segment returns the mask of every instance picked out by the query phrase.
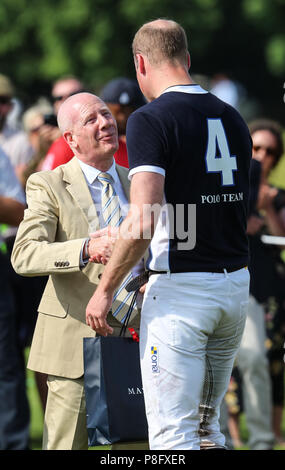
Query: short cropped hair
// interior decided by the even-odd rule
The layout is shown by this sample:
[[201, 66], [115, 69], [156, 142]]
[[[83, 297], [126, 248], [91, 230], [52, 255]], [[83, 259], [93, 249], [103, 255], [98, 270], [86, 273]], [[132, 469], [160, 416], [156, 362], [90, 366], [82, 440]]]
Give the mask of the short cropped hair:
[[166, 61], [174, 63], [176, 62], [185, 63], [187, 62], [188, 43], [186, 34], [183, 28], [177, 23], [171, 20], [160, 20], [164, 22], [164, 26], [158, 21], [145, 23], [137, 32], [133, 41], [132, 47], [134, 58], [137, 53], [144, 54], [152, 65], [158, 65], [162, 62]]
[[275, 164], [279, 161], [284, 152], [284, 148], [282, 132], [282, 128], [278, 122], [268, 119], [258, 119], [249, 123], [248, 125], [251, 137], [255, 132], [265, 130], [270, 132], [275, 137], [276, 141], [276, 145]]

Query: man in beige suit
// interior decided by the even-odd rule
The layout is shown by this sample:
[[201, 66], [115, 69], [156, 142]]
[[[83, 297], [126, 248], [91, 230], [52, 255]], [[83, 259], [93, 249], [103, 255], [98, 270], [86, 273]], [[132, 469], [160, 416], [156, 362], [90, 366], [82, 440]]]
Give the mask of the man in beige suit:
[[[39, 313], [28, 362], [28, 368], [48, 374], [48, 397], [45, 418], [43, 441], [43, 450], [88, 449], [83, 381], [83, 337], [93, 337], [96, 333], [86, 324], [85, 313], [86, 306], [96, 287], [104, 267], [111, 254], [114, 238], [105, 236], [89, 239], [90, 232], [102, 228], [102, 214], [100, 214], [101, 194], [101, 184], [97, 177], [102, 172], [108, 172], [114, 180], [114, 187], [122, 207], [127, 202], [129, 187], [126, 169], [115, 165], [113, 156], [118, 146], [118, 140], [116, 123], [107, 105], [96, 96], [89, 93], [79, 93], [67, 99], [61, 106], [58, 116], [59, 126], [65, 139], [76, 155], [70, 162], [53, 170], [36, 173], [29, 178], [27, 184], [27, 198], [28, 208], [25, 212], [25, 216], [19, 228], [12, 256], [12, 264], [17, 273], [26, 276], [49, 275], [49, 279], [38, 309]], [[118, 335], [122, 324], [109, 313], [108, 320], [113, 329], [113, 335]], [[130, 325], [137, 329], [139, 323], [138, 312], [134, 311]], [[117, 299], [112, 306], [112, 312], [116, 307]]]

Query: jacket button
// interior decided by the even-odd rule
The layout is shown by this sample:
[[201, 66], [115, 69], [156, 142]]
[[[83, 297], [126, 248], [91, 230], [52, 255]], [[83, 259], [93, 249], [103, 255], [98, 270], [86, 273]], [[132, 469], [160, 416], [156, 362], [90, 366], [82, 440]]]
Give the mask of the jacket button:
[[58, 266], [58, 262], [54, 262], [54, 264], [57, 268]]

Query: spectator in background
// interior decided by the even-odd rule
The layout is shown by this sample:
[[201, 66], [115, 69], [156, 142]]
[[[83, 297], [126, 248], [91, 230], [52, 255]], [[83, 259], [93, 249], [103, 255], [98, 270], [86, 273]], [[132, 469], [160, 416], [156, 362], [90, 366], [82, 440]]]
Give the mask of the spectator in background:
[[223, 101], [229, 104], [235, 108], [242, 116], [247, 123], [255, 116], [260, 112], [260, 103], [255, 100], [247, 91], [244, 85], [235, 79], [231, 78], [226, 74], [221, 72], [214, 75], [211, 80], [209, 87], [209, 91]]
[[211, 93], [218, 97], [220, 99], [229, 104], [238, 110], [239, 98], [240, 100], [239, 91], [237, 84], [233, 81], [225, 74], [220, 73], [213, 76], [212, 83]]
[[5, 153], [8, 155], [20, 182], [22, 183], [23, 173], [34, 154], [34, 150], [29, 141], [26, 135], [23, 131], [9, 125], [7, 118], [13, 107], [12, 99], [14, 95], [14, 88], [10, 79], [0, 73], [0, 144]]
[[258, 198], [258, 210], [264, 221], [264, 226], [257, 236], [251, 238], [252, 262], [252, 289], [257, 300], [264, 305], [266, 313], [267, 353], [269, 361], [272, 386], [273, 412], [273, 426], [276, 442], [284, 445], [284, 439], [282, 435], [281, 426], [284, 403], [284, 363], [283, 359], [284, 351], [285, 327], [285, 265], [281, 257], [280, 247], [272, 245], [266, 245], [259, 239], [262, 233], [278, 236], [285, 236], [285, 192], [269, 184], [269, 177], [271, 170], [275, 168], [284, 151], [282, 136], [282, 130], [279, 124], [271, 120], [262, 119], [251, 122], [249, 126], [253, 142], [253, 158], [261, 163], [261, 183]]
[[[17, 352], [19, 361], [22, 365], [23, 387], [25, 387], [25, 375], [24, 350], [30, 343], [35, 324], [37, 312], [37, 307], [46, 282], [46, 278], [23, 278], [14, 272], [8, 259], [10, 274], [5, 282], [9, 284], [9, 289], [13, 295], [14, 313], [16, 319], [17, 331]], [[17, 129], [8, 125], [7, 120], [9, 113], [12, 109], [12, 98], [14, 95], [14, 88], [9, 78], [0, 74], [0, 144], [3, 149], [9, 158], [20, 183], [24, 188], [26, 180], [26, 173], [34, 156], [35, 151], [25, 131]], [[11, 254], [17, 231], [15, 224], [11, 225], [7, 224], [4, 230], [2, 226], [2, 239], [4, 240], [8, 255]], [[44, 407], [46, 396], [46, 391], [45, 378], [43, 383], [40, 377], [36, 377], [41, 399]], [[28, 414], [25, 410], [28, 406], [25, 400], [22, 404], [23, 413]]]
[[[48, 150], [47, 154], [39, 168], [42, 170], [51, 170], [62, 164], [67, 163], [74, 155], [72, 151], [62, 136], [58, 127], [56, 127], [57, 133], [56, 138]], [[53, 104], [54, 115], [57, 116], [58, 110], [61, 104], [63, 103], [65, 99], [74, 94], [84, 91], [84, 84], [78, 79], [72, 76], [68, 76], [59, 79], [53, 84], [51, 96]]]
[[100, 98], [108, 105], [117, 123], [119, 138], [119, 148], [114, 156], [116, 163], [127, 168], [129, 167], [126, 142], [126, 127], [128, 118], [131, 113], [146, 103], [146, 101], [140, 89], [136, 80], [122, 77], [110, 81], [105, 86], [101, 92]]
[[[251, 164], [251, 195], [249, 215], [247, 223], [247, 230], [251, 251], [251, 260], [249, 264], [249, 268], [251, 276], [249, 308], [245, 328], [240, 347], [236, 360], [236, 364], [242, 384], [242, 400], [246, 417], [247, 426], [249, 433], [249, 446], [251, 450], [269, 450], [273, 448], [274, 442], [274, 437], [272, 425], [272, 404], [271, 383], [269, 371], [269, 365], [266, 353], [265, 310], [263, 306], [252, 287], [255, 282], [254, 249], [254, 241], [255, 237], [260, 237], [260, 231], [264, 225], [264, 221], [257, 212], [258, 200], [262, 169], [260, 163], [253, 158]], [[266, 271], [261, 274], [266, 278]]]
[[[239, 352], [235, 363], [242, 382], [235, 385], [241, 387], [247, 426], [249, 433], [249, 446], [251, 450], [268, 450], [273, 448], [274, 440], [278, 443], [284, 442], [282, 437], [281, 426], [284, 398], [284, 378], [283, 347], [285, 331], [284, 313], [285, 305], [284, 285], [285, 279], [285, 267], [280, 257], [280, 251], [278, 247], [263, 244], [261, 237], [263, 233], [280, 236], [285, 236], [285, 201], [284, 194], [269, 185], [268, 178], [271, 171], [277, 164], [283, 152], [283, 145], [280, 128], [275, 122], [267, 120], [259, 120], [248, 124], [253, 142], [253, 157], [251, 167], [251, 195], [250, 208], [247, 228], [251, 255], [249, 269], [251, 274], [249, 311]], [[238, 412], [235, 430], [238, 434]], [[232, 415], [230, 424], [234, 424]]]
[[23, 174], [23, 183], [25, 184], [28, 177], [34, 172], [39, 170], [43, 159], [45, 156], [54, 139], [54, 134], [53, 129], [56, 133], [58, 132], [57, 123], [53, 126], [50, 124], [46, 124], [52, 115], [53, 109], [51, 105], [44, 100], [39, 100], [35, 105], [29, 108], [24, 112], [22, 117], [23, 127], [34, 150], [34, 155]]
[[[11, 269], [5, 243], [0, 232], [0, 450], [25, 450], [29, 448], [29, 407], [26, 392], [24, 368], [18, 352], [18, 324], [16, 320], [14, 299], [9, 280]], [[8, 224], [14, 226], [18, 226], [23, 217], [25, 205], [25, 199], [23, 191], [7, 155], [0, 148], [0, 224]]]
[[13, 97], [11, 101], [12, 107], [12, 108], [7, 117], [6, 122], [6, 123], [9, 127], [10, 128], [17, 129], [17, 130], [21, 129], [21, 118], [23, 111], [23, 105], [21, 101], [16, 97]]

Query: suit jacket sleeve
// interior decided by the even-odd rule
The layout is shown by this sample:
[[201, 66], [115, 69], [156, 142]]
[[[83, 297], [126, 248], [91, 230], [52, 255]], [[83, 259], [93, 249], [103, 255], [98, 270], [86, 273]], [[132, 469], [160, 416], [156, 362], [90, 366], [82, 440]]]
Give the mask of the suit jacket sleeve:
[[24, 218], [19, 227], [13, 250], [11, 259], [13, 267], [17, 273], [25, 276], [30, 276], [47, 275], [55, 273], [68, 273], [80, 271], [80, 254], [84, 238], [76, 239], [68, 239], [68, 235], [64, 231], [59, 229], [60, 223], [60, 211], [65, 210], [60, 205], [52, 190], [47, 179], [39, 173], [35, 173], [28, 179], [26, 191], [28, 209], [25, 210]]

